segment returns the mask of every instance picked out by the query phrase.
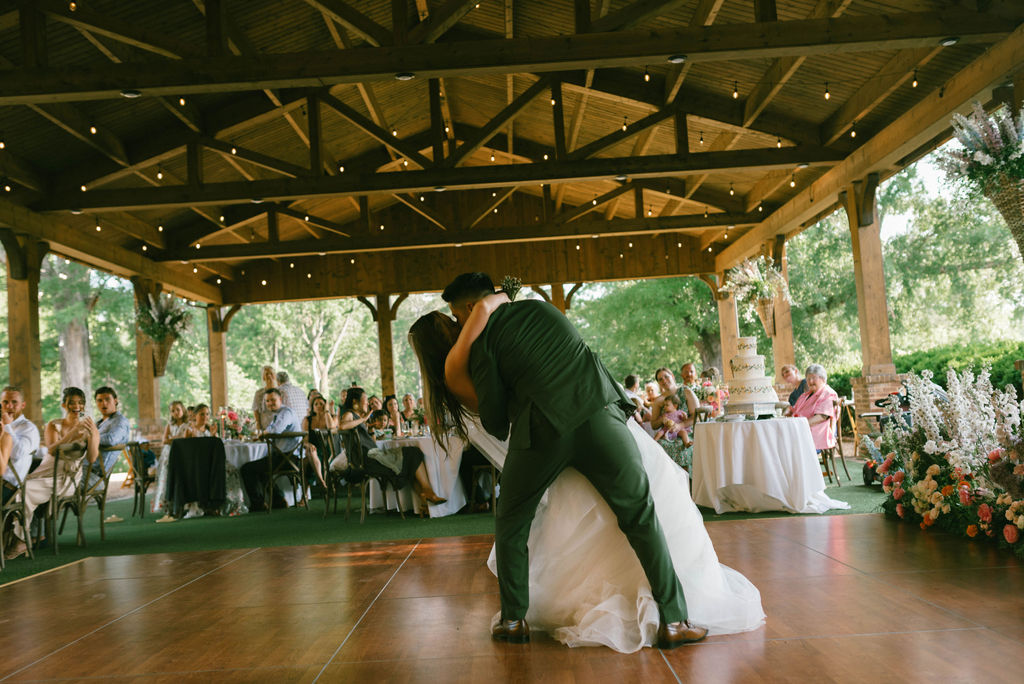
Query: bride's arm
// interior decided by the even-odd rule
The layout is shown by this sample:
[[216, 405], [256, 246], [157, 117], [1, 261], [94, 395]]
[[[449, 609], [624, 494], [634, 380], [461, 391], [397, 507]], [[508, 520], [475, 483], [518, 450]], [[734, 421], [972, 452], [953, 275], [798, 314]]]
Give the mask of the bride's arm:
[[474, 412], [478, 410], [478, 398], [469, 373], [469, 354], [473, 343], [483, 331], [490, 316], [499, 306], [510, 301], [505, 293], [499, 293], [485, 297], [476, 303], [467, 322], [460, 332], [457, 340], [445, 361], [445, 382], [449, 389], [466, 408]]

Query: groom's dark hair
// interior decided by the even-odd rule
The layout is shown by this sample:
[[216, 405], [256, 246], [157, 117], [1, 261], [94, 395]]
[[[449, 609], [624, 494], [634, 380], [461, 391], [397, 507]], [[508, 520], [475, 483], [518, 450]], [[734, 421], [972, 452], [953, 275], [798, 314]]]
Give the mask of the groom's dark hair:
[[475, 301], [494, 293], [494, 285], [491, 279], [487, 274], [481, 272], [461, 273], [445, 288], [442, 294], [442, 299], [447, 303], [467, 301]]

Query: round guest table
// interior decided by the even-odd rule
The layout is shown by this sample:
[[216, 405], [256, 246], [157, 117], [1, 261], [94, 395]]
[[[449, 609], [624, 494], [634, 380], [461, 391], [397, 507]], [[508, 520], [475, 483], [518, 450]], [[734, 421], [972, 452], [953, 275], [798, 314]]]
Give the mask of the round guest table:
[[795, 513], [821, 513], [834, 508], [849, 508], [850, 504], [832, 499], [825, 494], [825, 484], [807, 420], [803, 418], [778, 418], [769, 420], [696, 423], [694, 434], [693, 473], [692, 488], [694, 501], [699, 505], [712, 508], [718, 513], [737, 511], [753, 512], [779, 510]]
[[[438, 447], [431, 436], [412, 436], [378, 441], [378, 448], [387, 449], [405, 446], [415, 446], [423, 452], [426, 471], [431, 485], [438, 496], [447, 499], [445, 503], [428, 505], [430, 517], [441, 517], [454, 514], [466, 505], [467, 500], [463, 486], [459, 476], [459, 470], [464, 444], [456, 437], [449, 437], [445, 444], [447, 451]], [[401, 503], [401, 510], [412, 510], [418, 514], [420, 509], [420, 501], [414, 494], [411, 484], [399, 491], [397, 500], [394, 492], [389, 488], [386, 501], [376, 480], [371, 479], [368, 484], [369, 502], [369, 509], [378, 509], [398, 510]]]

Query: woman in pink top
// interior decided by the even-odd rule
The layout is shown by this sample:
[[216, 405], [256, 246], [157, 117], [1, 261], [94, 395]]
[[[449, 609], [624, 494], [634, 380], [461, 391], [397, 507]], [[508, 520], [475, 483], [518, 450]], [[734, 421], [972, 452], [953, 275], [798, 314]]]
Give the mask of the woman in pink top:
[[816, 450], [831, 448], [837, 444], [831, 420], [835, 415], [834, 401], [838, 398], [837, 394], [827, 383], [827, 375], [825, 370], [820, 364], [811, 364], [806, 370], [805, 375], [807, 390], [797, 400], [791, 411], [792, 416], [807, 418]]

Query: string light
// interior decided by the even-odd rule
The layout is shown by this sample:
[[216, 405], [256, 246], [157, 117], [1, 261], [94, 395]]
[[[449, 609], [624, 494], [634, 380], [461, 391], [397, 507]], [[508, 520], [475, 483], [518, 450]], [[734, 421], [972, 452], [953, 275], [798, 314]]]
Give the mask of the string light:
[[490, 156], [490, 160], [492, 163], [495, 162], [495, 155], [492, 150]]
[[379, 229], [380, 231], [384, 231], [385, 227], [384, 224], [380, 224]]
[[624, 116], [624, 120], [622, 126], [622, 131], [626, 132], [628, 125], [628, 117]]
[[723, 238], [727, 240], [728, 238], [728, 230], [734, 226], [727, 226], [727, 227], [724, 233]]
[[763, 200], [759, 202], [758, 209], [759, 212], [763, 212]]
[[729, 190], [729, 192], [730, 196], [734, 196], [735, 194], [733, 183], [730, 183]]
[[233, 146], [232, 146], [230, 150], [230, 152], [232, 155], [236, 155], [237, 153], [237, 148]]
[[545, 160], [545, 161], [549, 159], [549, 156], [546, 152], [543, 156], [543, 160]]
[[651, 77], [648, 70], [646, 66], [645, 67], [643, 77], [645, 82], [650, 82], [651, 78]]
[[309, 222], [310, 218], [309, 215], [305, 215], [304, 217], [304, 221], [307, 222]]
[[186, 100], [184, 97], [180, 97], [179, 100], [179, 105], [181, 106], [185, 106], [186, 104]]
[[704, 140], [703, 131], [700, 131], [699, 140], [699, 144], [702, 145], [704, 144]]
[[193, 267], [193, 273], [196, 274], [198, 273], [198, 269], [197, 267]]
[[350, 264], [355, 264], [355, 258], [351, 258], [350, 260]]
[[652, 216], [653, 212], [652, 206], [649, 206], [647, 214], [649, 217]]
[[2, 133], [0, 133], [0, 150], [1, 150], [5, 149], [6, 145], [4, 137]]
[[393, 137], [397, 137], [398, 135], [397, 129], [393, 129], [392, 132]]
[[222, 224], [225, 220], [225, 219], [224, 215], [220, 215], [219, 220]]
[[854, 121], [851, 125], [850, 137], [852, 138], [856, 138], [857, 134], [856, 127], [856, 121]]
[[267, 285], [267, 281], [265, 279], [260, 281], [262, 286], [266, 286]]
[[339, 168], [339, 173], [343, 173], [345, 172], [345, 168], [344, 165], [339, 165], [338, 170]]
[[404, 167], [408, 167], [408, 161], [407, 159], [403, 159], [403, 165]]
[[791, 188], [794, 188], [796, 184], [795, 179], [795, 172], [791, 177], [789, 184]]
[[826, 100], [830, 100], [830, 96], [831, 97], [828, 85], [828, 83], [826, 80], [825, 84], [824, 95], [824, 99]]
[[778, 136], [777, 139], [777, 148], [781, 148], [782, 146], [782, 141], [780, 136]]
[[94, 135], [97, 134], [97, 128], [94, 126], [90, 126], [89, 130], [90, 134]]
[[709, 210], [707, 206], [705, 206], [704, 214], [704, 218], [708, 218], [709, 216]]
[[157, 180], [162, 180], [164, 175], [161, 168], [158, 167], [158, 169], [156, 175]]
[[450, 131], [449, 127], [450, 126], [446, 125], [444, 130], [447, 135]]
[[164, 229], [162, 225], [158, 225], [157, 229], [159, 233], [160, 232], [163, 232]]
[[578, 251], [582, 250], [581, 249], [581, 247], [579, 243], [578, 242], [575, 246], [575, 249]]
[[553, 96], [550, 101], [551, 106], [555, 106], [557, 103], [556, 99]]
[[307, 279], [311, 279], [311, 273], [307, 273]]
[[77, 9], [77, 3], [75, 2], [70, 2], [69, 5], [69, 10], [74, 13]]
[[87, 186], [84, 184], [80, 186], [80, 190], [83, 192], [86, 192], [87, 190]]
[[420, 195], [419, 198], [420, 202], [425, 202], [425, 197], [424, 195]]
[[915, 68], [913, 72], [912, 88], [917, 88], [919, 84], [917, 74], [917, 69]]
[[12, 191], [12, 187], [10, 183], [6, 181], [5, 180], [3, 188], [5, 192], [9, 192], [8, 193]]
[[294, 262], [290, 262], [289, 265], [290, 268], [293, 269], [295, 268], [295, 266]]
[[143, 252], [147, 252], [148, 248], [149, 247], [145, 244], [143, 244], [141, 248], [141, 249]]
[[493, 210], [493, 213], [497, 214], [498, 213], [498, 209], [496, 206]]
[[738, 82], [734, 81], [734, 89], [732, 95], [733, 99], [738, 99], [739, 95], [738, 90]]
[[216, 280], [216, 284], [218, 284], [218, 285], [222, 283], [222, 279], [218, 277]]

